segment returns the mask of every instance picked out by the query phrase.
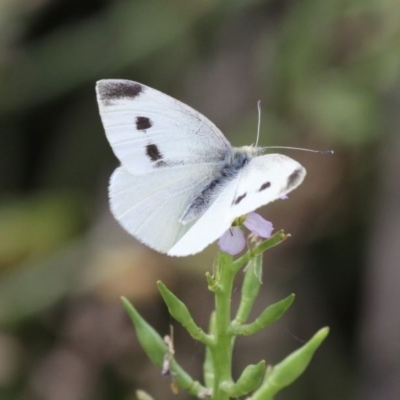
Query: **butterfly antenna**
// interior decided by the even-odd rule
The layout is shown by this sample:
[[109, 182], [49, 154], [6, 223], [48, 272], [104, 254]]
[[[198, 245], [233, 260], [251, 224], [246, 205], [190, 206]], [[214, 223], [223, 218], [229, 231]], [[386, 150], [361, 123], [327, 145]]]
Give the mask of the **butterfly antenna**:
[[[320, 154], [334, 154], [333, 150], [322, 151], [318, 150], [314, 150], [302, 148], [293, 147], [281, 146], [268, 146], [263, 148], [268, 149], [279, 149], [296, 150], [310, 152]], [[258, 147], [259, 138], [260, 134], [261, 120], [261, 101], [260, 99], [257, 103], [258, 113], [258, 119], [257, 136], [256, 143], [255, 147]]]
[[284, 149], [293, 150], [297, 150], [315, 153], [322, 154], [334, 154], [334, 151], [332, 150], [323, 151], [319, 150], [314, 150], [302, 148], [293, 147], [279, 146], [268, 146], [264, 148], [267, 149]]
[[256, 143], [255, 147], [258, 147], [259, 137], [260, 133], [261, 119], [261, 103], [260, 99], [257, 103], [258, 113], [258, 119], [257, 136]]

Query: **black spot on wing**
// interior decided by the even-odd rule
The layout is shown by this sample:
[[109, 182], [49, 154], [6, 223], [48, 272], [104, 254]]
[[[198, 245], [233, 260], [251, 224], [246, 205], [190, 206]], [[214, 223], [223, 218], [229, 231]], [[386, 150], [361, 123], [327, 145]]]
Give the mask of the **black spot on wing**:
[[272, 184], [268, 181], [264, 183], [260, 186], [260, 187], [258, 191], [260, 192], [270, 187], [271, 185]]
[[109, 81], [101, 81], [98, 85], [98, 91], [100, 99], [104, 101], [105, 105], [112, 105], [113, 101], [125, 98], [135, 98], [143, 92], [144, 88], [143, 86], [137, 83], [125, 80], [115, 81], [111, 80]]
[[162, 159], [163, 157], [159, 150], [157, 146], [153, 144], [150, 144], [146, 146], [146, 154], [150, 159], [151, 161], [156, 162]]
[[151, 128], [153, 124], [152, 125], [152, 121], [149, 118], [140, 116], [138, 117], [137, 117], [135, 122], [138, 130], [144, 130]]
[[296, 169], [288, 178], [287, 181], [286, 190], [290, 190], [294, 185], [295, 187], [300, 178], [302, 174], [302, 169], [298, 168], [300, 169]]
[[246, 197], [247, 193], [245, 191], [245, 193], [239, 196], [234, 200], [232, 204], [236, 205], [237, 204], [238, 204]]

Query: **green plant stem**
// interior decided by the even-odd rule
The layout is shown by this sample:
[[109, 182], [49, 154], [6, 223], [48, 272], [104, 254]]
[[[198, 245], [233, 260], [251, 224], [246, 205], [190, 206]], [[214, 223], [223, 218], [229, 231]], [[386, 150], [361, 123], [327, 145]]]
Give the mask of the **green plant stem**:
[[253, 306], [255, 300], [258, 295], [260, 289], [261, 283], [262, 259], [262, 255], [258, 255], [249, 261], [247, 266], [245, 270], [245, 277], [242, 285], [241, 294], [241, 299], [239, 307], [235, 318], [234, 323], [239, 324], [245, 323], [250, 313]]
[[[204, 362], [203, 368], [204, 376], [204, 380], [206, 387], [212, 389], [214, 386], [214, 371], [213, 356], [211, 350], [210, 345], [206, 345], [205, 359]], [[209, 333], [214, 339], [215, 335], [215, 313], [214, 311], [211, 315], [210, 319], [209, 328]]]
[[261, 254], [268, 249], [275, 246], [279, 244], [290, 237], [290, 235], [284, 233], [282, 229], [272, 236], [261, 243], [253, 249], [251, 251], [247, 251], [244, 255], [235, 260], [233, 264], [235, 271], [239, 270], [242, 266], [248, 262], [253, 258]]
[[215, 290], [215, 342], [210, 348], [214, 365], [214, 375], [213, 400], [229, 400], [229, 395], [223, 389], [223, 385], [232, 383], [231, 371], [232, 363], [232, 358], [233, 342], [232, 337], [229, 332], [231, 317], [231, 296], [234, 278], [236, 273], [235, 269], [233, 268], [232, 257], [224, 253], [220, 253], [216, 274], [216, 279], [219, 285], [219, 290]]

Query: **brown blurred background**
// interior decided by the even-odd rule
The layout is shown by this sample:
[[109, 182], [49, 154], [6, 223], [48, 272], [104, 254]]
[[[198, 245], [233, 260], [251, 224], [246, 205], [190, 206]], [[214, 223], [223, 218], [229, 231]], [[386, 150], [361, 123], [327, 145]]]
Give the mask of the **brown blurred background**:
[[[256, 102], [262, 100], [261, 146], [280, 145], [336, 150], [334, 157], [298, 152], [284, 152], [302, 163], [309, 170], [305, 182], [287, 199], [261, 209], [264, 216], [293, 236], [291, 240], [265, 254], [264, 283], [253, 317], [267, 305], [293, 292], [298, 296], [284, 319], [254, 337], [240, 339], [234, 357], [236, 378], [245, 365], [264, 359], [274, 364], [307, 340], [318, 328], [329, 325], [332, 332], [303, 377], [276, 398], [283, 400], [399, 400], [400, 394], [400, 2], [393, 0], [240, 0], [234, 1], [200, 0], [126, 1], [94, 0], [4, 0], [0, 1], [0, 359], [0, 400], [133, 400], [136, 388], [148, 390], [157, 400], [188, 399], [184, 393], [172, 395], [168, 380], [145, 358], [118, 297], [126, 295], [162, 335], [167, 334], [171, 322], [154, 284], [160, 278], [187, 304], [200, 325], [206, 328], [213, 298], [206, 288], [204, 273], [211, 268], [216, 250], [213, 246], [198, 256], [179, 259], [158, 255], [129, 237], [111, 217], [107, 202], [107, 181], [117, 162], [107, 142], [99, 118], [94, 91], [95, 80], [106, 78], [129, 78], [161, 90], [194, 107], [215, 122], [234, 145], [247, 145], [255, 142], [257, 121]], [[201, 379], [202, 349], [175, 323], [176, 357], [197, 379]]]

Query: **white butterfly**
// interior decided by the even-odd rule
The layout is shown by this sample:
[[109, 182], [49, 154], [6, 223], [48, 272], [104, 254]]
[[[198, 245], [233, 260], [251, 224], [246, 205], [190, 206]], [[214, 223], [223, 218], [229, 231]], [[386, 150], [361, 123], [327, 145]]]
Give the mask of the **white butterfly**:
[[251, 146], [234, 148], [214, 124], [192, 108], [156, 90], [139, 83], [126, 80], [102, 80], [97, 83], [96, 91], [101, 118], [112, 149], [122, 165], [114, 171], [110, 181], [109, 191], [111, 210], [115, 217], [128, 232], [153, 249], [174, 256], [184, 256], [197, 253], [216, 240], [229, 228], [235, 219], [281, 197], [297, 187], [304, 179], [306, 171], [299, 163], [288, 157], [280, 154], [259, 155], [263, 149]]

